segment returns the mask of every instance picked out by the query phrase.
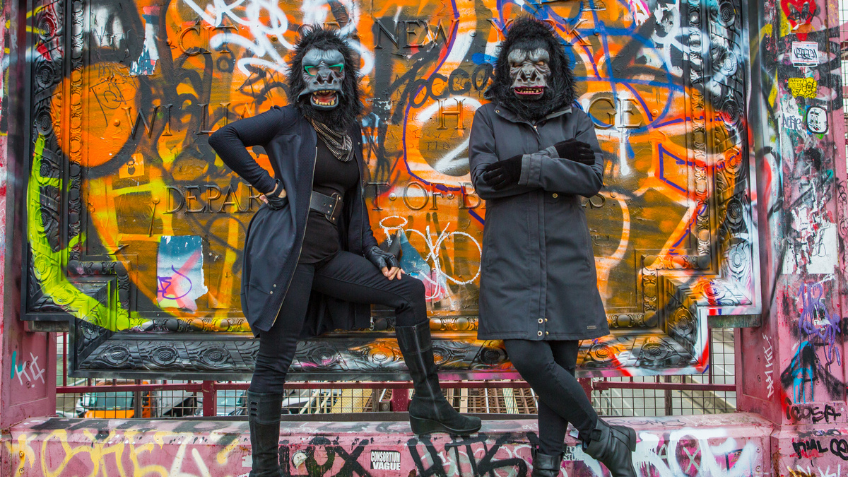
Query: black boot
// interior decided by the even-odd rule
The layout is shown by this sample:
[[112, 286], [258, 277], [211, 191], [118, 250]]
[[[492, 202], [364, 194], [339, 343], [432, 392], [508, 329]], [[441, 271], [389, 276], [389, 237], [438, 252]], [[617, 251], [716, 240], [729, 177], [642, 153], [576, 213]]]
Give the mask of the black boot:
[[562, 453], [552, 456], [540, 453], [536, 447], [532, 448], [533, 465], [533, 469], [531, 477], [558, 477], [560, 473], [560, 470], [564, 454]]
[[432, 349], [429, 321], [413, 326], [397, 326], [396, 331], [399, 346], [412, 378], [415, 392], [408, 409], [412, 431], [418, 435], [436, 432], [446, 432], [457, 435], [466, 436], [478, 431], [481, 426], [481, 421], [478, 417], [465, 416], [457, 412], [447, 401], [441, 391]]
[[282, 402], [282, 394], [270, 393], [256, 393], [248, 391], [246, 395], [251, 448], [252, 448], [252, 469], [248, 477], [282, 477], [282, 471], [280, 466], [278, 449], [279, 445], [280, 421]]
[[632, 453], [636, 447], [636, 433], [632, 428], [621, 426], [611, 426], [599, 418], [588, 442], [583, 443], [584, 451], [589, 455], [605, 465], [613, 477], [637, 477], [632, 462]]

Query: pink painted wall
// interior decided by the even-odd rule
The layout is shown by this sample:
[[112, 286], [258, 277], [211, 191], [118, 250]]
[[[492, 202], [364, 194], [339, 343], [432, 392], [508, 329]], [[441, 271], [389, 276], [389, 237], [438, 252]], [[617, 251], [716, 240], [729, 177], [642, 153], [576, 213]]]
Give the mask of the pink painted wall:
[[23, 191], [21, 181], [7, 179], [19, 177], [23, 166], [22, 157], [12, 153], [10, 143], [23, 124], [14, 121], [19, 117], [20, 97], [9, 93], [20, 87], [18, 63], [14, 60], [23, 52], [18, 50], [19, 41], [14, 41], [23, 26], [12, 21], [18, 13], [18, 6], [12, 2], [4, 2], [0, 25], [0, 64], [11, 66], [4, 67], [0, 76], [0, 124], [4, 125], [0, 133], [0, 231], [0, 291], [0, 389], [0, 430], [7, 429], [13, 424], [32, 416], [43, 416], [55, 413], [56, 354], [55, 335], [43, 333], [28, 333], [19, 319], [20, 313], [21, 238], [23, 230], [19, 205]]
[[[247, 475], [251, 464], [246, 422], [200, 421], [144, 421], [56, 419], [51, 421], [32, 420], [13, 428], [7, 444], [0, 449], [4, 459], [0, 475], [41, 476], [175, 476], [186, 477]], [[420, 438], [410, 434], [407, 422], [384, 422], [290, 423], [284, 426], [281, 438], [280, 459], [286, 476], [417, 476], [503, 476], [528, 477], [532, 471], [531, 445], [538, 433], [533, 420], [487, 421], [479, 434], [466, 438], [437, 435]], [[737, 414], [720, 416], [685, 416], [669, 418], [641, 418], [615, 420], [637, 428], [640, 440], [633, 459], [642, 476], [760, 476], [769, 471], [768, 449], [771, 426], [769, 422], [753, 415]], [[598, 463], [584, 454], [572, 438], [562, 467], [564, 476], [600, 477], [608, 474]]]
[[[757, 159], [761, 263], [764, 312], [762, 328], [742, 330], [736, 335], [738, 410], [756, 412], [780, 426], [772, 436], [773, 475], [834, 476], [848, 475], [848, 410], [846, 404], [845, 345], [843, 334], [848, 283], [844, 280], [847, 260], [845, 242], [848, 231], [846, 188], [845, 132], [840, 63], [840, 37], [837, 1], [772, 0], [763, 2], [760, 28], [751, 51], [755, 78], [763, 87], [759, 95], [752, 95], [749, 109], [764, 111], [761, 123], [752, 123], [752, 141]], [[811, 46], [818, 51], [818, 65], [802, 66], [793, 55], [793, 51]], [[828, 118], [827, 132], [821, 133], [809, 125], [810, 109], [823, 108]]]

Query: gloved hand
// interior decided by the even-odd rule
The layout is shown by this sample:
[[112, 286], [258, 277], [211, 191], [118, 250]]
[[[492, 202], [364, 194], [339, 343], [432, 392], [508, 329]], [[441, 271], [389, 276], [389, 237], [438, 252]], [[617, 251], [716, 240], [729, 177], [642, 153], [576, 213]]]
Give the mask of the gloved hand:
[[559, 142], [554, 145], [559, 157], [588, 165], [593, 165], [595, 162], [595, 153], [588, 144], [574, 139], [571, 139]]
[[278, 178], [275, 183], [275, 188], [270, 192], [261, 196], [261, 198], [268, 206], [272, 210], [279, 210], [283, 208], [288, 201], [287, 195], [284, 187], [281, 181]]
[[402, 276], [403, 272], [396, 257], [392, 254], [382, 250], [377, 246], [373, 246], [363, 252], [366, 259], [367, 259], [379, 269], [380, 269], [385, 276], [391, 280], [397, 276], [399, 278]]
[[509, 186], [517, 184], [520, 178], [522, 166], [522, 155], [517, 155], [508, 159], [500, 161], [490, 164], [484, 168], [482, 179], [495, 190], [500, 190]]

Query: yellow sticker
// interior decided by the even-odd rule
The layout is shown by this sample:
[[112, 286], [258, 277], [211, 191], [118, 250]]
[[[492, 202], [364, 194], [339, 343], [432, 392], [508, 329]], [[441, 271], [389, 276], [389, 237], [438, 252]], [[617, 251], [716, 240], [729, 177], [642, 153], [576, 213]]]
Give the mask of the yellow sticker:
[[793, 96], [800, 97], [815, 98], [817, 95], [818, 84], [814, 78], [788, 78], [788, 86]]

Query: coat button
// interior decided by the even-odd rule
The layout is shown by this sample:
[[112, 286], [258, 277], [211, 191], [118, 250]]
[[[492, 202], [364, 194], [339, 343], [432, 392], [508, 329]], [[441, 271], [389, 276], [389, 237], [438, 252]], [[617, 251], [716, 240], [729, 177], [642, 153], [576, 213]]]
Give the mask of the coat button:
[[545, 334], [548, 335], [549, 335], [549, 332], [546, 331]]
[[538, 324], [539, 322], [540, 324], [544, 322], [544, 319], [543, 318], [539, 318], [538, 320]]
[[557, 193], [553, 193], [552, 196], [554, 199], [558, 198], [558, 194]]
[[538, 336], [542, 336], [542, 331], [538, 331]]

